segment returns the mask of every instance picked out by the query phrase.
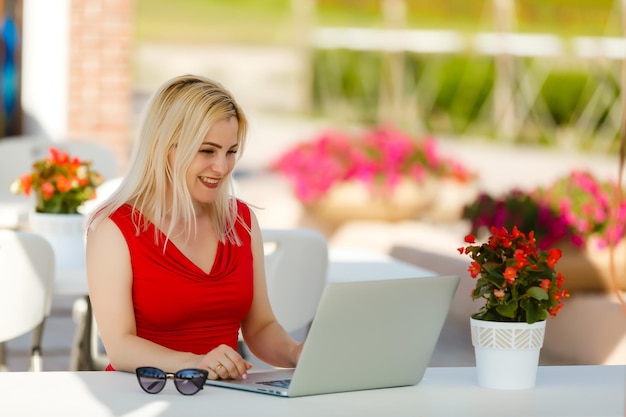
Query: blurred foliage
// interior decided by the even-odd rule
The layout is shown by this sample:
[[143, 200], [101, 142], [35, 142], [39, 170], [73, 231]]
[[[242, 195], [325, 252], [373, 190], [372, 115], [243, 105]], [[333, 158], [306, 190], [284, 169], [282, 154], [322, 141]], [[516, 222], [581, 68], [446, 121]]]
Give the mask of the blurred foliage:
[[[458, 135], [478, 135], [496, 138], [499, 133], [493, 123], [494, 60], [488, 56], [464, 55], [406, 54], [404, 61], [404, 85], [402, 99], [405, 104], [413, 102], [414, 111], [398, 116], [397, 123], [407, 124], [406, 128]], [[616, 78], [607, 72], [591, 73], [586, 66], [571, 64], [554, 67], [545, 77], [538, 75], [537, 96], [527, 104], [529, 109], [517, 108], [522, 125], [515, 140], [521, 143], [552, 145], [560, 145], [556, 131], [576, 130], [578, 143], [569, 145], [584, 148], [594, 147], [594, 137], [609, 135], [603, 146], [604, 150], [617, 150], [618, 139], [607, 120], [612, 107], [611, 102], [619, 98], [619, 86]], [[328, 115], [339, 120], [358, 123], [378, 123], [380, 117], [382, 69], [384, 65], [383, 54], [369, 51], [321, 50], [314, 53], [314, 84], [313, 89], [314, 109], [317, 115]], [[602, 84], [604, 101], [590, 105]], [[577, 124], [584, 114], [591, 121], [582, 127]]]
[[[299, 29], [297, 24], [292, 21], [292, 1], [307, 1], [297, 0], [136, 0], [136, 38], [143, 42], [219, 43], [279, 44], [292, 42], [293, 31]], [[611, 13], [615, 3], [619, 7], [619, 0], [515, 0], [516, 30], [523, 32], [539, 32], [556, 33], [564, 36], [575, 35], [619, 35], [619, 12]], [[406, 0], [406, 19], [408, 28], [443, 29], [454, 29], [464, 31], [493, 30], [493, 0]], [[315, 16], [310, 17], [320, 26], [339, 26], [380, 27], [384, 25], [382, 0], [316, 0]]]
[[586, 83], [590, 82], [587, 74], [563, 70], [558, 70], [550, 73], [547, 78], [542, 88], [542, 96], [554, 121], [558, 125], [564, 125], [571, 122], [581, 102], [588, 102], [591, 97], [591, 89], [595, 89], [596, 85], [585, 90]]
[[[308, 25], [378, 28], [391, 25], [384, 17], [385, 0], [311, 0], [315, 7], [313, 15], [296, 18], [292, 8], [310, 0], [136, 0], [136, 39], [140, 42], [160, 42], [202, 44], [290, 45], [301, 40]], [[403, 59], [403, 117], [417, 129], [443, 133], [497, 136], [493, 119], [494, 57], [471, 54], [446, 55], [405, 53]], [[603, 150], [614, 149], [616, 142], [612, 110], [619, 93], [619, 76], [615, 75], [614, 63], [608, 62], [605, 66], [561, 65], [550, 70], [546, 80], [537, 81], [538, 94], [523, 112], [518, 141], [537, 144], [556, 144], [576, 139], [576, 146], [598, 147], [597, 135], [604, 135]], [[349, 121], [371, 123], [379, 121], [389, 79], [385, 54], [380, 52], [337, 50], [315, 50], [311, 56], [313, 112]], [[515, 15], [512, 30], [527, 33], [550, 33], [566, 38], [572, 36], [621, 36], [620, 0], [511, 0]], [[405, 26], [410, 29], [450, 29], [466, 33], [495, 31], [494, 0], [406, 0]]]
[[136, 39], [142, 42], [162, 42], [200, 44], [217, 44], [240, 43], [263, 44], [273, 43], [278, 36], [289, 40], [291, 28], [291, 19], [290, 0], [264, 0], [260, 1], [250, 0], [136, 0]]
[[[434, 116], [447, 113], [450, 118], [450, 128], [454, 131], [466, 131], [470, 125], [476, 123], [491, 91], [494, 77], [493, 59], [473, 56], [471, 60], [463, 56], [451, 56], [446, 59], [441, 71], [439, 92], [436, 96], [435, 105], [432, 111]], [[433, 125], [436, 116], [431, 123], [427, 118], [426, 124], [431, 130], [438, 129]], [[417, 55], [415, 59], [421, 59]]]

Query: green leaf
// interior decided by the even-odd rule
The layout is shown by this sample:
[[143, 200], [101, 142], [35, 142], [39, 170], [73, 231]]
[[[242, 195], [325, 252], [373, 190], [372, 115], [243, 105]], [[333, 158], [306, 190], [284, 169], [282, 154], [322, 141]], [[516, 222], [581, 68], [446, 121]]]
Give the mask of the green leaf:
[[517, 312], [518, 307], [517, 302], [513, 300], [505, 304], [501, 305], [496, 308], [496, 311], [503, 316], [511, 318], [515, 318], [515, 316]]
[[530, 298], [526, 298], [521, 301], [521, 305], [522, 309], [526, 311], [526, 322], [529, 324], [536, 323], [534, 322], [545, 320], [547, 316], [545, 309], [540, 306], [539, 302], [535, 301], [536, 300]]
[[527, 290], [527, 294], [531, 297], [537, 300], [546, 300], [548, 299], [548, 295], [546, 291], [539, 287], [535, 286], [533, 287], [532, 287]]
[[493, 286], [492, 285], [487, 279], [483, 278], [479, 278], [477, 281], [476, 286], [474, 293], [474, 299], [480, 298], [483, 296], [488, 296], [491, 294]]
[[493, 271], [489, 273], [488, 278], [493, 284], [499, 288], [501, 288], [504, 284], [505, 280], [501, 273], [496, 271]]

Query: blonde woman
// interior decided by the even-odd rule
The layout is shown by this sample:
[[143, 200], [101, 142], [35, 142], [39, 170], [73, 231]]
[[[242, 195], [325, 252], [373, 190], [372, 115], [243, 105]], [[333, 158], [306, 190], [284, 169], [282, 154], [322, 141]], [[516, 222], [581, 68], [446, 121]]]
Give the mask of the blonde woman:
[[256, 217], [246, 204], [231, 196], [231, 173], [245, 146], [247, 123], [244, 114], [229, 92], [216, 82], [200, 76], [185, 75], [170, 80], [157, 90], [149, 102], [128, 171], [118, 189], [94, 211], [88, 221], [87, 248], [87, 269], [90, 297], [100, 333], [110, 361], [107, 369], [134, 372], [137, 367], [149, 366], [172, 372], [187, 368], [207, 369], [209, 379], [245, 378], [251, 366], [237, 351], [239, 329], [248, 346], [256, 356], [274, 366], [294, 367], [303, 348], [285, 332], [273, 315], [267, 296], [262, 238]]

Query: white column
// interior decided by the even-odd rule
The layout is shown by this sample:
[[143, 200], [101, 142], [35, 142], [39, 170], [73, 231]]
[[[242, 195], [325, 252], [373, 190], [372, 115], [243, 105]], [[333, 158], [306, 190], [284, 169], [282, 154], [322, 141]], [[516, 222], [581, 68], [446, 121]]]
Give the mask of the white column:
[[22, 106], [24, 114], [23, 129], [25, 135], [37, 135], [61, 141], [68, 135], [68, 82], [69, 58], [70, 4], [70, 0], [24, 0], [23, 8], [22, 81]]

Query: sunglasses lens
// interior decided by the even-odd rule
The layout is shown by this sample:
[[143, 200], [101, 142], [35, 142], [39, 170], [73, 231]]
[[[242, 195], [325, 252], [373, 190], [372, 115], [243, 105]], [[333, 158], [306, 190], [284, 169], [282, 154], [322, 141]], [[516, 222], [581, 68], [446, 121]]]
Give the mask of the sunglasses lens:
[[181, 394], [188, 395], [193, 395], [203, 389], [205, 383], [209, 372], [197, 369], [188, 369], [176, 372], [174, 382], [177, 389]]
[[156, 368], [145, 367], [136, 369], [136, 373], [138, 380], [139, 384], [144, 391], [153, 394], [159, 393], [164, 387], [166, 382], [166, 374], [162, 371]]

